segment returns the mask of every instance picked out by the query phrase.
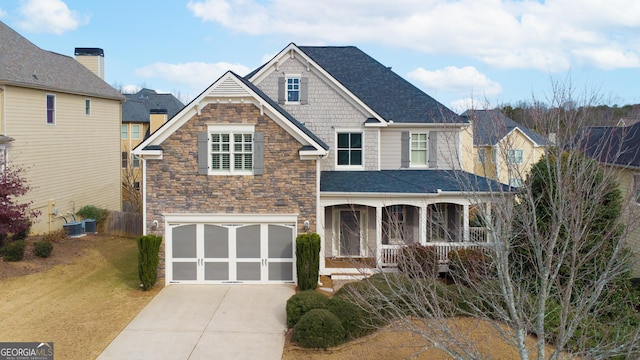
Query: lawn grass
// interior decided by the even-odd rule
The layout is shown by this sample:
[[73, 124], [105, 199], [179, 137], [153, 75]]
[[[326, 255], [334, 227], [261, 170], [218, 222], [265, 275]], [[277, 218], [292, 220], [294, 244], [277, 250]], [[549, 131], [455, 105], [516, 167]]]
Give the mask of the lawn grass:
[[111, 237], [101, 237], [86, 246], [79, 256], [67, 264], [55, 266], [44, 271], [24, 276], [11, 277], [0, 280], [0, 341], [9, 342], [33, 342], [37, 341], [54, 342], [55, 359], [94, 359], [153, 297], [159, 290], [159, 286], [148, 292], [140, 291], [137, 273], [137, 251], [135, 239]]

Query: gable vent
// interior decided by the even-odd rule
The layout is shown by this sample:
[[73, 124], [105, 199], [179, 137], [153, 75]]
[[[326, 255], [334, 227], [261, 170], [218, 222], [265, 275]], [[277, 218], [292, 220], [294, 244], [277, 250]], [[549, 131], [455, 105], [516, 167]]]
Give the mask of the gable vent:
[[250, 94], [243, 88], [237, 82], [230, 78], [227, 78], [221, 83], [213, 89], [210, 93], [211, 96], [246, 96]]

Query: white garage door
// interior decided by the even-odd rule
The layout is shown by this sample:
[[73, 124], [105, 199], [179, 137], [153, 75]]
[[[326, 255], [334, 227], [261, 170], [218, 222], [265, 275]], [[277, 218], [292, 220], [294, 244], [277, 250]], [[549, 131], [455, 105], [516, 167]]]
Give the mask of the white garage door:
[[239, 225], [196, 223], [187, 224], [170, 224], [167, 233], [166, 264], [166, 274], [168, 283], [289, 283], [295, 281], [294, 246], [294, 226], [282, 224], [247, 224]]

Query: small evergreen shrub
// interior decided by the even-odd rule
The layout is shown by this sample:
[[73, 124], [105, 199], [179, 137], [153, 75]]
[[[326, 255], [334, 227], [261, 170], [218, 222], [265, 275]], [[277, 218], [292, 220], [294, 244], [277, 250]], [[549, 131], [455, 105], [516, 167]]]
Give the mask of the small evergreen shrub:
[[422, 278], [436, 276], [439, 271], [439, 262], [437, 252], [435, 247], [425, 246], [418, 244], [412, 244], [401, 249], [397, 269], [411, 278]]
[[344, 341], [345, 337], [345, 330], [339, 319], [332, 313], [325, 309], [313, 309], [306, 313], [294, 327], [292, 335], [292, 340], [301, 346], [307, 348], [324, 348], [324, 349], [338, 345]]
[[307, 290], [298, 293], [289, 298], [286, 305], [287, 323], [288, 328], [292, 328], [302, 317], [305, 314], [309, 311], [315, 309], [327, 309], [329, 299], [324, 295], [314, 290]]
[[21, 226], [19, 226], [20, 230], [13, 234], [12, 239], [14, 241], [21, 240], [25, 240], [29, 234], [30, 232], [31, 226], [31, 222], [27, 220], [23, 221]]
[[298, 282], [298, 286], [301, 291], [316, 289], [318, 283], [320, 259], [320, 236], [316, 233], [305, 234], [297, 235], [296, 242], [296, 263]]
[[159, 261], [159, 251], [162, 240], [162, 237], [153, 235], [146, 235], [137, 238], [138, 254], [138, 271], [143, 290], [147, 291], [153, 287], [157, 280], [157, 272]]
[[347, 340], [359, 338], [368, 334], [377, 329], [381, 322], [373, 319], [371, 315], [353, 302], [342, 296], [335, 296], [329, 300], [327, 309], [337, 317], [341, 322], [345, 332]]
[[5, 261], [15, 262], [23, 259], [25, 251], [25, 244], [24, 240], [20, 240], [11, 242], [4, 246], [2, 253], [3, 253]]
[[48, 241], [41, 241], [33, 243], [34, 249], [34, 254], [39, 257], [41, 258], [45, 258], [49, 257], [52, 251], [53, 247], [52, 243]]

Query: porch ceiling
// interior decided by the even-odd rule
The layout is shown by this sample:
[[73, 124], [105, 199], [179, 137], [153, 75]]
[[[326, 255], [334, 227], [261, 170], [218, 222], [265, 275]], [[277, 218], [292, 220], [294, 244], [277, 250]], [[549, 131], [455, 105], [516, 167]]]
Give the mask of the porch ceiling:
[[379, 171], [325, 171], [321, 172], [320, 189], [321, 193], [382, 193], [415, 194], [435, 194], [443, 192], [509, 192], [509, 187], [490, 179], [459, 170], [381, 170]]

